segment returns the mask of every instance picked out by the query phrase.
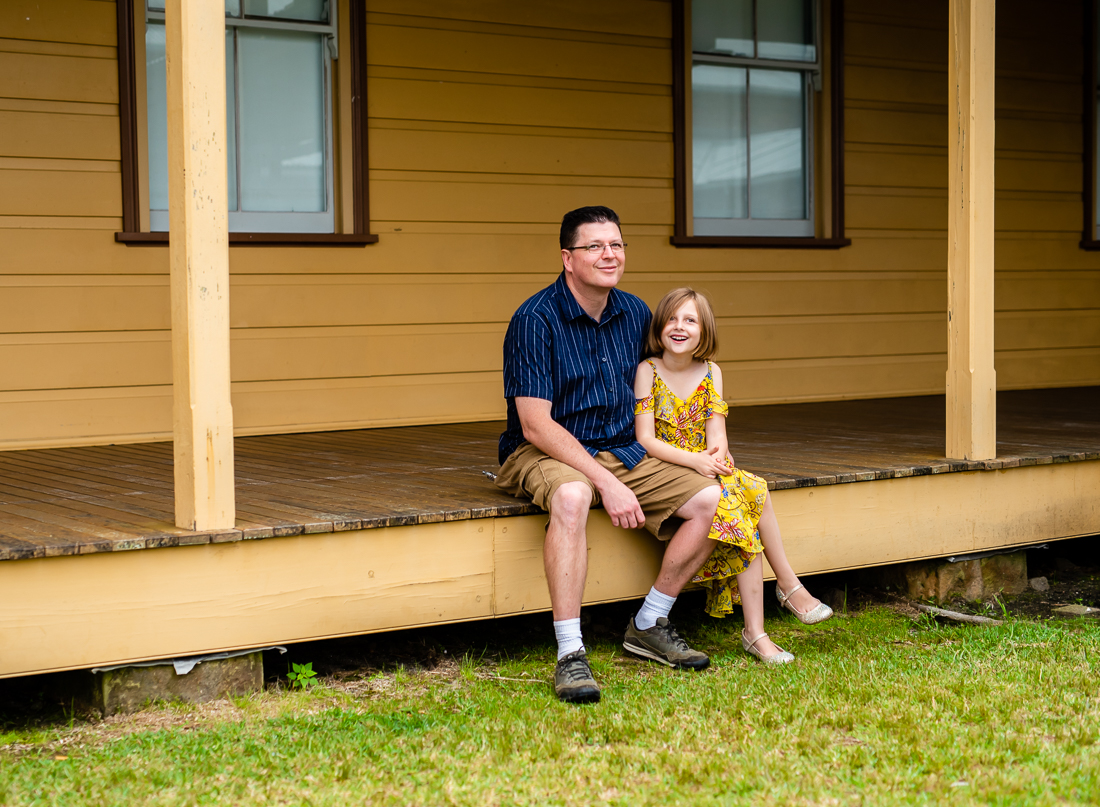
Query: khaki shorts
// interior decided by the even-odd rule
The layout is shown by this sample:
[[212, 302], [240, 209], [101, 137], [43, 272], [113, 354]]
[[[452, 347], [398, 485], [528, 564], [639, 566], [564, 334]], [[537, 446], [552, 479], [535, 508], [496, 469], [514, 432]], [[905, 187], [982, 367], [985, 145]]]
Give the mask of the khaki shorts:
[[[681, 522], [672, 514], [702, 490], [719, 484], [717, 479], [704, 477], [693, 470], [646, 456], [632, 469], [627, 469], [619, 459], [609, 452], [599, 452], [594, 458], [634, 492], [645, 515], [644, 528], [663, 541], [670, 539]], [[586, 483], [593, 492], [593, 507], [600, 505], [600, 495], [587, 477], [572, 467], [550, 457], [526, 441], [507, 458], [496, 479], [497, 486], [519, 498], [528, 498], [547, 512], [558, 487], [567, 482], [580, 481]]]

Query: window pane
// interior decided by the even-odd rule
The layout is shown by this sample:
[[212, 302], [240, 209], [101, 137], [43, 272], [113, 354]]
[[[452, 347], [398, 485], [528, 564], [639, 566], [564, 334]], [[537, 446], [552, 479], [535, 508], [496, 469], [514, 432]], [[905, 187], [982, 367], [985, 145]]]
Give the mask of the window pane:
[[804, 96], [805, 80], [802, 73], [790, 71], [749, 70], [751, 218], [776, 219], [806, 219], [806, 176], [804, 136], [805, 101]]
[[757, 36], [759, 57], [764, 58], [805, 61], [816, 62], [816, 50], [813, 32], [813, 12], [811, 0], [761, 0], [758, 4]]
[[695, 218], [743, 218], [747, 215], [746, 92], [747, 69], [715, 65], [695, 64], [692, 69], [693, 158], [694, 214]]
[[326, 209], [322, 45], [322, 36], [306, 33], [243, 29], [238, 31], [239, 60], [238, 69], [239, 80], [241, 208], [247, 211], [319, 212]]
[[753, 35], [752, 0], [695, 0], [692, 4], [692, 29], [693, 51], [753, 57]]
[[[225, 0], [225, 8], [227, 16], [240, 16], [240, 0]], [[155, 11], [165, 11], [165, 4], [164, 0], [148, 0], [147, 6], [148, 10]]]
[[244, 0], [244, 15], [300, 20], [305, 21], [328, 22], [328, 3], [324, 0]]
[[[149, 173], [149, 205], [151, 210], [167, 211], [168, 207], [167, 125], [166, 102], [165, 29], [162, 23], [148, 22], [146, 34], [146, 67]], [[230, 211], [237, 208], [236, 169], [236, 145], [234, 107], [234, 84], [232, 78], [233, 52], [233, 32], [226, 31], [227, 95], [227, 167]]]
[[149, 198], [150, 210], [168, 210], [166, 82], [165, 41], [165, 25], [149, 22], [146, 31], [146, 66], [149, 172]]

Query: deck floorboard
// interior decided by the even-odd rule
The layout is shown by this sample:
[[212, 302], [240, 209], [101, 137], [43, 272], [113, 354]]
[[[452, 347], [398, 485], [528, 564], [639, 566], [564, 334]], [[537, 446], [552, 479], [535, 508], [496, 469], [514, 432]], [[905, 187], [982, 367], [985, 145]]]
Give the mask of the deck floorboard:
[[[175, 527], [173, 520], [171, 444], [159, 443], [0, 452], [0, 561], [372, 528], [535, 513], [538, 508], [498, 491], [484, 472], [497, 471], [496, 448], [502, 422], [489, 422], [237, 438], [235, 445], [238, 521], [236, 529], [197, 533]], [[914, 476], [1100, 459], [1100, 387], [1002, 392], [998, 398], [998, 459], [984, 462], [952, 461], [943, 456], [945, 417], [943, 396], [777, 405], [732, 408], [728, 420], [731, 452], [739, 466], [765, 477], [773, 490]]]

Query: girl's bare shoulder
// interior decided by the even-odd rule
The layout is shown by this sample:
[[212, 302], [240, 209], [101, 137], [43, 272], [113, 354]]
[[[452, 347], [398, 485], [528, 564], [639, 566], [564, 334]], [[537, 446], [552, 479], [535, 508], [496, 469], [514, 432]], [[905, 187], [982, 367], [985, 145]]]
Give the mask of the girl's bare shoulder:
[[643, 398], [649, 395], [652, 390], [654, 375], [654, 369], [649, 360], [644, 360], [637, 366], [634, 385], [636, 398]]
[[720, 366], [714, 362], [709, 362], [712, 383], [717, 393], [721, 396], [723, 392], [723, 378]]

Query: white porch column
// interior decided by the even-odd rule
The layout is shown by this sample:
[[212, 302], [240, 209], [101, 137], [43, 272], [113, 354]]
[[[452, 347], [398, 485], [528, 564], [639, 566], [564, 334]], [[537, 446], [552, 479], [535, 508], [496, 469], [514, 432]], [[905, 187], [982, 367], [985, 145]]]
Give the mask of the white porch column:
[[234, 527], [235, 519], [233, 425], [230, 397], [225, 56], [225, 0], [167, 0], [166, 29], [170, 252], [174, 406], [175, 515], [178, 527], [199, 530]]
[[949, 213], [948, 230], [949, 334], [946, 407], [946, 457], [956, 459], [990, 459], [996, 457], [996, 380], [994, 366], [994, 179], [995, 0], [950, 0], [949, 97]]

